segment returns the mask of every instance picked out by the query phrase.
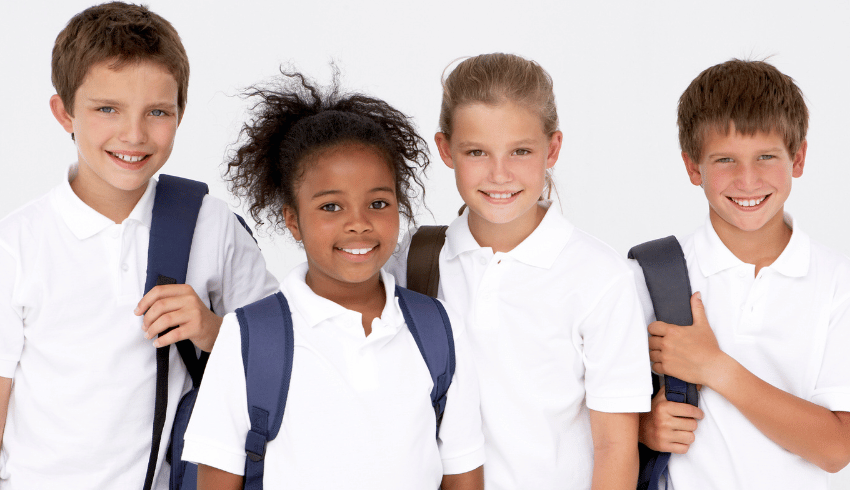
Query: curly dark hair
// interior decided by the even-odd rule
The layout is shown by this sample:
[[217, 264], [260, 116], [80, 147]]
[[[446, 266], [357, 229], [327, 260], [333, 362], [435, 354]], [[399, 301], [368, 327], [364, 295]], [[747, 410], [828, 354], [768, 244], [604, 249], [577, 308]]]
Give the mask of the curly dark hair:
[[425, 192], [420, 176], [429, 163], [427, 143], [417, 134], [410, 118], [381, 100], [356, 93], [340, 93], [339, 72], [334, 66], [333, 83], [324, 89], [300, 73], [281, 69], [281, 75], [270, 88], [255, 85], [246, 90], [243, 97], [260, 100], [250, 108], [254, 117], [242, 127], [239, 138], [243, 143], [228, 158], [225, 178], [232, 193], [249, 203], [249, 212], [258, 225], [268, 224], [271, 229], [284, 232], [286, 227], [282, 210], [286, 206], [296, 209], [296, 186], [304, 171], [304, 165], [320, 152], [345, 144], [362, 144], [374, 148], [384, 155], [393, 174], [400, 213], [409, 221], [415, 221], [411, 201], [418, 196], [416, 187]]

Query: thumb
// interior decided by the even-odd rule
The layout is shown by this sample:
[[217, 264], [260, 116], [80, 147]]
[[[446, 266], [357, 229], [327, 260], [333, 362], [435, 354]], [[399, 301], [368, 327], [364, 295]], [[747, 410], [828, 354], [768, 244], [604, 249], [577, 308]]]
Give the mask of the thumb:
[[701, 293], [698, 291], [692, 295], [690, 300], [692, 312], [693, 320], [693, 324], [706, 324], [708, 323], [705, 311], [704, 305], [701, 299]]

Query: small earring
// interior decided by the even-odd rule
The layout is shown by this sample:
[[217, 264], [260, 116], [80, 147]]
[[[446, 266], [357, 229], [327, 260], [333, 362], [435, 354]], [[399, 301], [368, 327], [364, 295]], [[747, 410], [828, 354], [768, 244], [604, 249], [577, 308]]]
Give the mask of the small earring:
[[72, 141], [75, 141], [75, 138], [74, 133], [71, 133], [71, 137]]

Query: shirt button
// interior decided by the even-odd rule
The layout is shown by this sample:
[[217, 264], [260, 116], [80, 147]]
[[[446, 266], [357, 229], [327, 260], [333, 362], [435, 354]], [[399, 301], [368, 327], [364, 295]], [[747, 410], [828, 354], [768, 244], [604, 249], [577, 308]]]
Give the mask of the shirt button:
[[122, 264], [121, 268], [124, 272], [128, 271], [129, 267], [128, 264], [124, 263], [125, 264]]
[[117, 229], [113, 230], [111, 235], [113, 239], [116, 239], [120, 237], [121, 233], [120, 229]]
[[485, 257], [481, 257], [480, 260], [481, 265], [487, 265], [488, 262], [486, 258]]
[[744, 271], [739, 271], [738, 273], [738, 277], [740, 278], [744, 278], [746, 274]]

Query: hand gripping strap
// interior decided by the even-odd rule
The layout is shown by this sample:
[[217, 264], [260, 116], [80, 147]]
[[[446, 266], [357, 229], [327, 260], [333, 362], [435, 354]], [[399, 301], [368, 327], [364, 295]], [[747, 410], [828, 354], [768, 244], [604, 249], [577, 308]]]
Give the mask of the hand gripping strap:
[[247, 399], [251, 428], [246, 437], [246, 464], [244, 489], [249, 490], [263, 489], [264, 456], [267, 442], [273, 440], [280, 430], [292, 371], [294, 344], [292, 319], [288, 304], [282, 293], [278, 292], [252, 304], [236, 310], [241, 334], [242, 355], [246, 379]]
[[[686, 262], [680, 245], [674, 236], [650, 241], [632, 248], [627, 257], [637, 260], [642, 268], [657, 320], [678, 325], [693, 325], [693, 320], [690, 305], [691, 291]], [[671, 453], [659, 453], [642, 446], [640, 450], [641, 468], [638, 483], [638, 489], [657, 489], [660, 476], [665, 473]], [[671, 376], [664, 376], [666, 400], [698, 406], [698, 393], [696, 386]]]
[[439, 427], [446, 404], [446, 395], [454, 375], [455, 367], [455, 351], [451, 325], [445, 310], [441, 303], [437, 299], [396, 286], [396, 295], [406, 323], [426, 363], [434, 383], [431, 395], [432, 405], [434, 409], [437, 423], [437, 436], [439, 433]]
[[433, 297], [437, 296], [439, 284], [439, 254], [445, 242], [445, 237], [448, 226], [422, 226], [412, 235], [407, 262], [407, 289]]
[[[204, 197], [208, 191], [207, 185], [199, 182], [161, 174], [156, 190], [152, 212], [151, 227], [149, 239], [145, 294], [155, 286], [165, 284], [185, 283], [190, 250], [198, 214]], [[157, 371], [155, 407], [151, 451], [144, 486], [145, 490], [152, 488], [166, 415], [168, 398], [168, 388], [167, 384], [169, 365], [168, 355], [169, 347], [157, 348]], [[198, 386], [202, 370], [191, 343], [186, 345], [184, 340], [178, 348], [192, 377], [194, 386]], [[186, 357], [191, 349], [191, 356]]]

